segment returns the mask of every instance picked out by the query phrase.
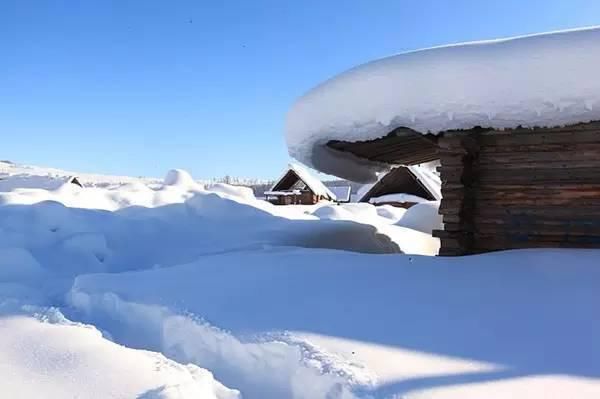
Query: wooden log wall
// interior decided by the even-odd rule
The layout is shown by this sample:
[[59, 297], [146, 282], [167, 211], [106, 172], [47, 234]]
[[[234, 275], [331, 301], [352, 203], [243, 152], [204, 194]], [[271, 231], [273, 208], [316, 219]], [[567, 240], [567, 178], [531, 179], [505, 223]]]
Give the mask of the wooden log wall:
[[553, 247], [600, 248], [600, 123], [595, 122], [567, 127], [547, 129], [517, 129], [502, 131], [476, 129], [469, 131], [446, 132], [438, 141], [441, 164], [442, 198], [439, 213], [443, 215], [444, 231], [434, 232], [441, 240], [440, 255], [460, 255], [507, 249]]

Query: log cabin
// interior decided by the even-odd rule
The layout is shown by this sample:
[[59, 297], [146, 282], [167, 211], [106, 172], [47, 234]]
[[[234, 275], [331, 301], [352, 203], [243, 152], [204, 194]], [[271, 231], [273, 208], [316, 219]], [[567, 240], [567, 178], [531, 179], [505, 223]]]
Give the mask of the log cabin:
[[384, 175], [375, 183], [366, 186], [361, 190], [364, 194], [360, 196], [358, 202], [371, 203], [376, 206], [383, 205], [388, 205], [405, 208], [409, 208], [417, 203], [429, 201], [435, 201], [440, 199], [438, 194], [422, 178], [419, 173], [419, 169], [412, 167], [399, 166], [394, 168]]
[[335, 201], [337, 196], [330, 190], [318, 179], [307, 170], [296, 164], [291, 163], [283, 175], [275, 183], [270, 190], [265, 192], [265, 196], [266, 200], [276, 205], [312, 205], [322, 201]]
[[[374, 161], [406, 165], [439, 159], [441, 164], [439, 168], [442, 182], [442, 198], [439, 211], [443, 218], [444, 230], [433, 233], [441, 239], [440, 255], [460, 255], [507, 249], [553, 247], [600, 248], [600, 121], [550, 128], [519, 128], [501, 130], [477, 127], [466, 130], [451, 130], [429, 137], [402, 129], [392, 132], [383, 138], [359, 143], [332, 141], [327, 146]], [[382, 150], [392, 145], [399, 146], [402, 150], [394, 152]], [[407, 149], [401, 144], [405, 138]]]
[[521, 248], [600, 248], [600, 79], [595, 78], [600, 60], [600, 27], [446, 46], [404, 53], [356, 67], [318, 86], [299, 99], [289, 112], [286, 136], [291, 156], [321, 171], [355, 181], [374, 181], [377, 172], [399, 165], [407, 166], [438, 160], [442, 185], [440, 211], [445, 229], [433, 232], [441, 241], [440, 255], [462, 255]]

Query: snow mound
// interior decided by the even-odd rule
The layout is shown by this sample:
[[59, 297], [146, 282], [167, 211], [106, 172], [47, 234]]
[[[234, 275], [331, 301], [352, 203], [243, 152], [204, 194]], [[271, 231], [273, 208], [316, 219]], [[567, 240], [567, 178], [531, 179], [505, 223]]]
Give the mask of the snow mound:
[[0, 248], [0, 283], [5, 282], [20, 282], [33, 280], [37, 280], [45, 274], [44, 270], [40, 265], [27, 250], [20, 248]]
[[173, 169], [168, 171], [164, 179], [164, 184], [170, 186], [196, 187], [198, 185], [194, 180], [190, 174], [186, 171], [182, 169]]
[[377, 172], [386, 169], [382, 165], [333, 151], [325, 146], [329, 140], [362, 141], [383, 137], [398, 127], [407, 127], [422, 133], [437, 133], [451, 129], [468, 129], [477, 126], [499, 128], [566, 125], [600, 119], [600, 81], [596, 67], [600, 62], [600, 27], [497, 40], [437, 47], [400, 54], [358, 66], [331, 79], [310, 91], [295, 103], [287, 117], [286, 138], [290, 155], [305, 164], [321, 171], [359, 181], [375, 181]]
[[312, 212], [312, 215], [316, 216], [320, 219], [337, 220], [349, 220], [353, 218], [353, 215], [342, 206], [330, 205], [325, 205], [317, 208]]
[[379, 216], [383, 218], [388, 219], [393, 223], [395, 223], [401, 219], [405, 215], [406, 209], [404, 208], [396, 207], [389, 205], [383, 205], [376, 207], [376, 211]]
[[388, 194], [377, 197], [373, 197], [369, 199], [369, 203], [376, 204], [390, 202], [397, 202], [402, 203], [406, 202], [411, 203], [417, 203], [428, 202], [427, 200], [421, 197], [415, 195], [402, 193], [397, 193], [393, 194]]
[[120, 341], [128, 342], [135, 335], [137, 345], [155, 351], [159, 351], [181, 363], [200, 364], [214, 372], [221, 381], [242, 391], [246, 399], [278, 399], [282, 398], [311, 399], [315, 398], [354, 399], [345, 380], [333, 372], [323, 372], [317, 365], [303, 362], [303, 348], [286, 342], [284, 337], [256, 339], [244, 342], [232, 334], [221, 330], [193, 316], [177, 314], [171, 311], [169, 307], [129, 302], [112, 293], [98, 294], [86, 291], [87, 281], [77, 281], [69, 295], [70, 303], [89, 318], [97, 320]]
[[227, 388], [215, 380], [210, 372], [193, 365], [185, 366], [167, 359], [161, 354], [127, 348], [108, 341], [93, 327], [69, 322], [54, 308], [34, 315], [24, 314], [0, 316], [0, 351], [2, 355], [0, 388], [3, 397], [18, 398], [126, 398], [185, 399], [194, 397], [212, 399], [235, 399], [240, 397], [238, 392]]
[[396, 225], [409, 228], [429, 234], [431, 234], [433, 230], [443, 230], [443, 224], [442, 217], [438, 212], [440, 202], [434, 201], [430, 201], [417, 204], [408, 209], [404, 215], [396, 224]]
[[[252, 399], [309, 398], [345, 398], [343, 388], [351, 387], [359, 398], [462, 398], [467, 397], [548, 398], [547, 382], [579, 398], [596, 398], [600, 388], [600, 348], [597, 344], [600, 322], [596, 316], [600, 290], [599, 251], [537, 250], [506, 252], [456, 258], [386, 255], [376, 256], [339, 251], [292, 248], [262, 251], [232, 252], [203, 258], [186, 265], [127, 273], [79, 276], [69, 295], [69, 303], [102, 329], [108, 330], [116, 340], [167, 354], [180, 363], [191, 362], [214, 372], [215, 378]], [[189, 315], [202, 315], [202, 321]], [[172, 312], [184, 308], [185, 314]]]
[[207, 186], [206, 188], [208, 191], [226, 195], [232, 197], [238, 198], [247, 201], [251, 201], [256, 200], [253, 190], [249, 187], [239, 186], [235, 186], [223, 183], [215, 183]]

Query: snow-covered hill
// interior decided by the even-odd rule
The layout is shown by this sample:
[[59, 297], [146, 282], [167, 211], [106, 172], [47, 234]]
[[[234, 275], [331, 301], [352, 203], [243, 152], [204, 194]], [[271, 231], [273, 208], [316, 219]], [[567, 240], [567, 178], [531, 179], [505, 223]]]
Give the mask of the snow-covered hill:
[[[437, 222], [434, 203], [410, 211], [361, 204], [277, 207], [256, 199], [250, 189], [222, 184], [203, 186], [182, 170], [171, 170], [164, 180], [96, 176], [2, 163], [0, 196], [0, 391], [4, 397], [68, 398], [248, 398], [253, 399], [372, 398], [597, 398], [600, 394], [600, 319], [596, 316], [600, 295], [600, 251], [528, 250], [459, 258], [436, 258], [438, 242], [428, 234]], [[68, 175], [80, 175], [85, 187], [63, 182]]]

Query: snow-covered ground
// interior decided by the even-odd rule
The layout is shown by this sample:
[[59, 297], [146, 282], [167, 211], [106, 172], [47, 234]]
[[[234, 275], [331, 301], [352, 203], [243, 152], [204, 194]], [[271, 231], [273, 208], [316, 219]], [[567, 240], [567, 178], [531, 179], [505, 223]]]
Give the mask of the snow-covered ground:
[[173, 170], [164, 181], [129, 178], [117, 181], [105, 176], [86, 177], [86, 188], [61, 183], [36, 185], [31, 174], [5, 172], [0, 195], [0, 396], [48, 398], [248, 398], [252, 399], [317, 398], [596, 398], [600, 395], [600, 321], [596, 314], [600, 296], [600, 251], [527, 250], [460, 258], [434, 258], [439, 243], [428, 233], [439, 225], [435, 203], [422, 203], [408, 210], [359, 204], [277, 207], [254, 198], [250, 190], [221, 184], [207, 189], [183, 171]]

